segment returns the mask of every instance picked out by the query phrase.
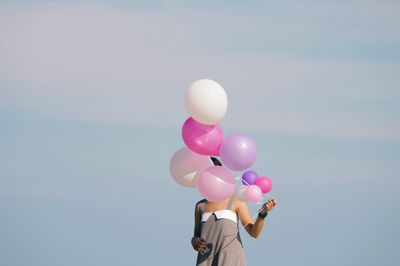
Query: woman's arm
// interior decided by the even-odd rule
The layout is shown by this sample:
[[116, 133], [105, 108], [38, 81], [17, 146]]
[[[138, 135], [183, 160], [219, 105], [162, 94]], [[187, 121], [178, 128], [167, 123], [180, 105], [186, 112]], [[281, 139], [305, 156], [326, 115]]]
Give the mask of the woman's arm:
[[201, 213], [199, 205], [202, 201], [196, 203], [194, 217], [194, 237], [200, 237], [200, 232], [201, 226], [200, 228], [201, 222]]
[[[248, 234], [254, 238], [258, 238], [263, 228], [264, 222], [264, 218], [257, 217], [256, 221], [254, 222], [250, 214], [249, 209], [247, 204], [243, 202], [238, 202], [237, 206], [237, 210], [238, 214], [243, 226], [248, 233]], [[274, 208], [276, 204], [276, 200], [272, 199], [266, 202], [260, 212], [262, 214], [264, 214]]]
[[200, 237], [201, 233], [201, 213], [199, 204], [203, 202], [204, 201], [201, 201], [197, 203], [195, 207], [194, 220], [195, 220], [194, 227], [194, 235], [191, 240], [191, 243], [193, 247], [196, 251], [202, 251], [206, 246], [206, 240]]

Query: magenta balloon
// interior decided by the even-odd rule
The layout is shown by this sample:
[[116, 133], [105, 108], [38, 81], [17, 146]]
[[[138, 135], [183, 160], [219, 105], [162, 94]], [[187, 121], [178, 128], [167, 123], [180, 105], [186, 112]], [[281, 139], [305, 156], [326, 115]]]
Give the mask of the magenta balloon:
[[262, 176], [257, 179], [254, 184], [258, 186], [264, 194], [269, 192], [272, 188], [272, 182], [270, 178], [266, 176]]
[[219, 125], [208, 125], [202, 124], [190, 117], [184, 122], [182, 129], [182, 137], [184, 142], [189, 149], [197, 153], [202, 155], [206, 155], [219, 156], [220, 152], [219, 151], [224, 138], [222, 130]]
[[234, 133], [224, 139], [220, 149], [220, 155], [222, 164], [230, 169], [238, 171], [247, 169], [255, 162], [256, 158], [256, 145], [254, 141], [249, 137], [245, 134], [239, 133]]
[[221, 166], [212, 166], [198, 173], [196, 178], [197, 182], [197, 186], [200, 193], [204, 198], [212, 202], [217, 202], [222, 201], [231, 196], [232, 196], [235, 190], [235, 185], [234, 178], [231, 172], [227, 169]]
[[246, 192], [246, 196], [249, 201], [256, 202], [262, 197], [262, 192], [260, 188], [256, 185], [251, 185], [247, 187]]

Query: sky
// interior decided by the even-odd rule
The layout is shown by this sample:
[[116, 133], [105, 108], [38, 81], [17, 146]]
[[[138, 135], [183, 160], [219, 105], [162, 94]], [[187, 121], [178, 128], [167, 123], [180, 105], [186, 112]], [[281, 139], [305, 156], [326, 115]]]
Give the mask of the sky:
[[[169, 176], [169, 161], [174, 152], [184, 146], [180, 132], [187, 115], [184, 106], [184, 93], [194, 80], [211, 78], [223, 86], [228, 96], [228, 112], [220, 124], [226, 136], [236, 132], [246, 133], [256, 141], [258, 154], [252, 169], [273, 179], [273, 190], [264, 197], [274, 196], [279, 204], [268, 217], [262, 235], [253, 240], [240, 228], [248, 265], [397, 265], [399, 260], [400, 215], [397, 210], [400, 202], [400, 88], [400, 1], [130, 1], [0, 1], [0, 235], [0, 265], [20, 266], [37, 265], [194, 265], [196, 256], [189, 243], [193, 233], [193, 206], [201, 197], [198, 191], [180, 186]], [[253, 215], [260, 206], [249, 203]]]

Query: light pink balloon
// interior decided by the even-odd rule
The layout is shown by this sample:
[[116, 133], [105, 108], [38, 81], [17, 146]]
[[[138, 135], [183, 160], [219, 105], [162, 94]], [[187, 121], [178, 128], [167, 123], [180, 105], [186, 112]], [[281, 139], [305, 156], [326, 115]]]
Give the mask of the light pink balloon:
[[236, 197], [239, 201], [246, 202], [248, 201], [246, 194], [247, 186], [242, 186], [244, 187], [240, 187], [236, 192]]
[[219, 151], [224, 138], [222, 130], [219, 125], [208, 125], [202, 124], [190, 117], [185, 122], [182, 127], [182, 137], [184, 142], [188, 148], [197, 153], [202, 155], [219, 156], [220, 152]]
[[246, 196], [249, 201], [256, 202], [262, 197], [262, 192], [260, 188], [256, 185], [251, 185], [247, 187], [246, 192]]
[[268, 193], [272, 188], [272, 182], [270, 178], [266, 176], [262, 176], [257, 179], [254, 184], [258, 186], [261, 190], [263, 194]]
[[198, 172], [207, 168], [213, 166], [213, 164], [210, 157], [201, 155], [196, 153], [192, 151], [186, 147], [184, 147], [175, 152], [170, 161], [170, 173], [174, 180], [179, 184], [183, 186], [192, 188], [196, 187], [196, 181], [195, 177]]
[[234, 178], [231, 172], [227, 169], [221, 166], [212, 166], [198, 173], [196, 178], [197, 182], [197, 186], [200, 193], [204, 198], [212, 202], [217, 202], [222, 201], [231, 196], [232, 196], [235, 190], [235, 185]]

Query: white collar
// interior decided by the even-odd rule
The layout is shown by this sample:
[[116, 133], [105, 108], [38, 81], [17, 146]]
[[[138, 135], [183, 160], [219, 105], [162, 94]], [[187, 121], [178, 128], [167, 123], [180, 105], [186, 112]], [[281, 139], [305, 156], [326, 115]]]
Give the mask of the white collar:
[[232, 221], [236, 223], [237, 223], [237, 215], [234, 211], [226, 209], [222, 209], [224, 210], [220, 210], [212, 212], [206, 212], [202, 213], [202, 217], [201, 221], [204, 222], [206, 222], [211, 215], [214, 214], [215, 215], [217, 219], [222, 219], [222, 218], [231, 220]]

